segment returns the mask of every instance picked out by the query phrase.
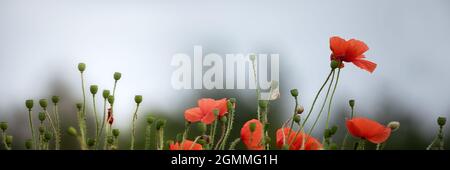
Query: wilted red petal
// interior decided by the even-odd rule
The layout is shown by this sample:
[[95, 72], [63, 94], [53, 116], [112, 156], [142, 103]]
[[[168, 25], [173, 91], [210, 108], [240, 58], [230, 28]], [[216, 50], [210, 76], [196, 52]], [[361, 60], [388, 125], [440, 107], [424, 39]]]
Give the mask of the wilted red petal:
[[356, 65], [358, 67], [371, 73], [374, 71], [377, 66], [377, 64], [367, 60], [361, 59], [359, 59], [352, 62], [352, 63]]
[[[262, 144], [262, 140], [263, 126], [261, 122], [255, 119], [253, 119], [246, 122], [241, 129], [241, 140], [246, 146], [249, 150], [261, 150], [265, 147]], [[251, 132], [250, 129], [250, 125], [251, 123], [255, 123], [256, 127], [254, 132]]]

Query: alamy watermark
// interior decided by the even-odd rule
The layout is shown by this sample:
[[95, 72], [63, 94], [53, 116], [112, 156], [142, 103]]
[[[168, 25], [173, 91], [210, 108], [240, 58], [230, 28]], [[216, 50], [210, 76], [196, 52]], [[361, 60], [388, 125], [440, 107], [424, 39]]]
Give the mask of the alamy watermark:
[[240, 53], [234, 54], [225, 54], [225, 58], [217, 53], [210, 53], [203, 56], [203, 51], [201, 46], [194, 46], [194, 52], [193, 57], [184, 53], [179, 53], [174, 55], [171, 62], [171, 65], [176, 67], [176, 70], [172, 73], [171, 82], [173, 88], [178, 90], [181, 89], [259, 89], [261, 93], [260, 100], [272, 100], [278, 98], [279, 94], [278, 84], [279, 80], [279, 54], [254, 54], [256, 53], [244, 54]]

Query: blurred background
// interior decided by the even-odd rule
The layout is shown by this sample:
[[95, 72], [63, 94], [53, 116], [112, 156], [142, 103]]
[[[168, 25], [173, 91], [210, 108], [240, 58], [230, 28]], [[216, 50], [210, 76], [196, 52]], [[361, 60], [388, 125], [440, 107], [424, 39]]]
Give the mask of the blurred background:
[[[202, 45], [204, 54], [217, 53], [223, 56], [229, 53], [280, 53], [280, 99], [271, 103], [270, 120], [273, 133], [292, 113], [294, 102], [288, 90], [298, 88], [300, 95], [300, 104], [308, 110], [316, 93], [329, 71], [329, 37], [337, 35], [347, 39], [352, 38], [363, 40], [371, 48], [365, 55], [379, 65], [372, 75], [348, 63], [343, 71], [333, 105], [332, 122], [340, 127], [335, 140], [340, 142], [345, 131], [345, 116], [349, 114], [348, 99], [356, 99], [356, 114], [375, 119], [384, 124], [394, 120], [402, 122], [399, 131], [392, 134], [386, 149], [424, 149], [435, 136], [438, 129], [436, 122], [438, 116], [450, 116], [450, 73], [448, 49], [450, 49], [450, 0], [364, 0], [313, 0], [259, 0], [239, 1], [235, 0], [219, 1], [196, 0], [192, 1], [96, 0], [0, 0], [0, 120], [9, 122], [9, 131], [14, 137], [13, 148], [24, 149], [23, 141], [30, 136], [26, 109], [24, 103], [26, 99], [34, 99], [37, 107], [37, 100], [55, 95], [61, 96], [61, 116], [64, 121], [62, 127], [76, 126], [76, 112], [75, 103], [82, 101], [81, 84], [77, 64], [82, 61], [88, 65], [85, 73], [86, 85], [97, 84], [101, 90], [113, 88], [113, 73], [117, 71], [123, 73], [117, 88], [115, 112], [116, 119], [114, 127], [121, 129], [121, 148], [127, 149], [132, 116], [135, 105], [133, 98], [137, 93], [145, 96], [138, 117], [138, 148], [143, 148], [143, 139], [145, 116], [149, 114], [168, 119], [167, 138], [171, 139], [184, 128], [183, 115], [185, 109], [196, 106], [196, 101], [201, 97], [222, 98], [237, 97], [237, 122], [244, 122], [255, 117], [256, 107], [255, 90], [173, 90], [170, 79], [176, 67], [170, 65], [173, 54], [183, 53], [193, 56], [193, 45]], [[63, 149], [79, 149], [76, 140], [68, 136], [63, 136]], [[237, 123], [231, 140], [237, 137], [242, 123]], [[319, 126], [313, 135], [320, 138], [324, 127]], [[91, 98], [88, 98], [88, 115], [91, 115]], [[35, 107], [35, 122], [39, 110]], [[104, 105], [99, 97], [98, 106]]]

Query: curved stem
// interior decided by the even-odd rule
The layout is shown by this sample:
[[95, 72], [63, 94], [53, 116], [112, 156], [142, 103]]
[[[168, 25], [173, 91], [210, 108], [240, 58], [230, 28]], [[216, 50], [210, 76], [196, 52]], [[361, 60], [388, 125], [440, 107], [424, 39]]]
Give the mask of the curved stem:
[[328, 129], [329, 123], [331, 112], [331, 108], [332, 102], [335, 92], [336, 91], [339, 80], [340, 74], [341, 69], [339, 67], [336, 80], [331, 96], [328, 107], [328, 113], [325, 126], [325, 129]]
[[29, 114], [29, 122], [30, 128], [32, 135], [33, 145], [35, 148], [36, 150], [36, 141], [34, 129], [33, 125], [32, 116], [32, 112], [30, 108], [28, 112]]
[[56, 103], [54, 105], [54, 115], [56, 123], [55, 122], [57, 130], [57, 131], [55, 135], [55, 149], [58, 150], [60, 149], [61, 137], [60, 119], [59, 116], [58, 111], [58, 107]]
[[96, 136], [95, 139], [96, 143], [98, 143], [99, 133], [99, 122], [97, 113], [96, 104], [95, 98], [95, 94], [93, 94], [93, 115], [95, 119], [96, 130], [95, 131]]
[[139, 108], [139, 104], [137, 104], [136, 109], [133, 116], [132, 123], [132, 132], [131, 141], [131, 145], [130, 149], [133, 150], [134, 150], [135, 140], [135, 131], [136, 127], [135, 126], [135, 122], [137, 118], [137, 113]]
[[310, 135], [312, 134], [313, 130], [315, 127], [318, 121], [319, 120], [325, 106], [329, 95], [329, 93], [333, 84], [335, 75], [335, 71], [333, 71], [332, 76], [332, 78], [328, 87], [327, 92], [325, 96], [325, 98], [318, 115], [315, 120], [309, 132], [307, 133]]

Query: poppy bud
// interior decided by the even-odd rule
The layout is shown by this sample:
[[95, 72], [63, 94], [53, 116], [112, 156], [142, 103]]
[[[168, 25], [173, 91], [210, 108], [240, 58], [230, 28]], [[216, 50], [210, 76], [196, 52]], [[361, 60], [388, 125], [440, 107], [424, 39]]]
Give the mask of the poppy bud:
[[338, 126], [337, 125], [333, 125], [335, 126], [332, 126], [330, 130], [331, 134], [332, 135], [336, 134], [337, 130], [338, 130]]
[[28, 150], [32, 148], [33, 143], [31, 139], [27, 139], [25, 142], [25, 146], [27, 150], [28, 148]]
[[45, 109], [48, 105], [47, 99], [40, 99], [39, 102], [40, 106]]
[[252, 122], [249, 124], [249, 128], [252, 133], [256, 130], [256, 123]]
[[391, 130], [392, 132], [398, 130], [399, 126], [400, 128], [400, 123], [397, 121], [392, 121], [387, 125]]
[[222, 123], [226, 123], [228, 119], [227, 118], [226, 116], [222, 116], [220, 119], [220, 120]]
[[335, 69], [339, 67], [339, 62], [335, 60], [332, 60], [330, 64], [331, 69]]
[[51, 134], [48, 130], [47, 132], [45, 132], [44, 136], [44, 140], [48, 142], [49, 141], [51, 140], [53, 136], [52, 133]]
[[97, 95], [98, 90], [98, 86], [96, 85], [92, 85], [91, 84], [90, 89], [91, 94], [95, 95], [96, 93]]
[[332, 136], [331, 131], [330, 129], [325, 129], [324, 132], [324, 138], [330, 138]]
[[290, 92], [293, 97], [297, 97], [298, 95], [298, 90], [297, 89], [294, 89], [290, 90]]
[[0, 128], [3, 132], [7, 130], [8, 128], [8, 123], [6, 122], [0, 122]]
[[41, 134], [44, 134], [45, 130], [45, 127], [44, 126], [40, 126], [39, 129], [38, 129]]
[[108, 144], [112, 145], [114, 142], [114, 138], [112, 136], [108, 136], [107, 141]]
[[89, 138], [87, 141], [87, 145], [90, 147], [94, 146], [96, 142], [95, 139]]
[[251, 54], [249, 57], [249, 58], [252, 62], [256, 59], [256, 55], [255, 54]]
[[121, 77], [121, 73], [119, 72], [115, 72], [113, 77], [114, 79], [114, 80], [118, 81]]
[[207, 143], [210, 143], [210, 137], [207, 135], [202, 135], [201, 138], [203, 140]]
[[103, 90], [103, 94], [102, 95], [104, 99], [107, 99], [109, 97], [110, 93], [110, 91], [108, 90]]
[[218, 109], [214, 109], [213, 112], [213, 113], [215, 117], [219, 116], [219, 110]]
[[143, 100], [142, 95], [136, 95], [134, 99], [137, 104], [140, 104], [142, 101]]
[[82, 103], [76, 103], [76, 107], [78, 110], [79, 112], [82, 108]]
[[304, 111], [304, 107], [300, 105], [300, 106], [297, 107], [296, 113], [298, 114], [302, 114]]
[[28, 109], [31, 110], [33, 107], [33, 100], [26, 100], [25, 104]]
[[437, 122], [439, 126], [444, 126], [446, 123], [446, 117], [438, 117]]
[[293, 118], [294, 122], [299, 123], [300, 123], [301, 118], [299, 114], [296, 114]]
[[67, 133], [72, 136], [77, 136], [77, 130], [73, 127], [72, 126], [68, 128]]
[[12, 144], [13, 140], [13, 136], [9, 135], [7, 135], [5, 139], [5, 143], [9, 146]]
[[108, 95], [108, 101], [110, 105], [113, 105], [114, 103], [114, 96], [110, 95], [109, 97]]
[[234, 108], [234, 104], [230, 101], [227, 101], [227, 108], [228, 110], [232, 110]]
[[205, 140], [203, 139], [198, 139], [197, 142], [198, 144], [203, 145], [207, 144]]
[[166, 120], [160, 119], [158, 119], [156, 123], [156, 129], [159, 130], [163, 128], [164, 128], [165, 124], [166, 124]]
[[38, 117], [41, 122], [42, 122], [46, 119], [46, 115], [45, 112], [39, 112]]
[[267, 108], [268, 102], [264, 100], [259, 100], [259, 107], [263, 109]]
[[200, 123], [197, 123], [197, 127], [200, 133], [201, 131], [202, 134], [206, 132], [207, 128], [206, 124], [202, 122], [198, 122]]
[[236, 103], [236, 98], [230, 98], [229, 100], [232, 104]]
[[350, 101], [349, 99], [349, 104], [352, 109], [355, 105], [355, 100], [351, 99]]
[[182, 142], [183, 140], [183, 133], [179, 133], [177, 134], [175, 140], [176, 138], [176, 142]]
[[82, 74], [84, 72], [86, 68], [86, 64], [84, 63], [79, 63], [78, 65], [78, 69]]
[[59, 96], [52, 96], [52, 98], [51, 99], [54, 104], [57, 104], [59, 102], [60, 98]]
[[118, 129], [114, 129], [113, 128], [112, 133], [115, 137], [118, 137], [120, 133], [120, 130]]
[[147, 117], [147, 122], [149, 125], [153, 124], [153, 123], [155, 119], [153, 116], [149, 115]]

